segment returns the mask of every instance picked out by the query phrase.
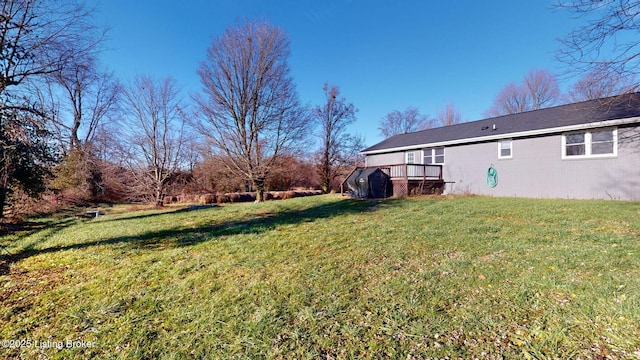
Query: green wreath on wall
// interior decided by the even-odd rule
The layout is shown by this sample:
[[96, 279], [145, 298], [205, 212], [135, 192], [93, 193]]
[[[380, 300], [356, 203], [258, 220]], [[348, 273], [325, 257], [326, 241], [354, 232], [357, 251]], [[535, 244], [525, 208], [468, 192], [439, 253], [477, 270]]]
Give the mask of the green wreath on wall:
[[498, 182], [498, 174], [496, 169], [495, 169], [492, 164], [488, 169], [486, 175], [486, 181], [487, 185], [491, 188], [495, 188], [497, 186]]

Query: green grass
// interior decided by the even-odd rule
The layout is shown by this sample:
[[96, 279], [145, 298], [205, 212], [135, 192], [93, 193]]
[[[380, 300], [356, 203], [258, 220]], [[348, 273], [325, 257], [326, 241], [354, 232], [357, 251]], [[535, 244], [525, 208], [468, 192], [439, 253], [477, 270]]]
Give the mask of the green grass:
[[[239, 204], [187, 211], [174, 209], [128, 212], [116, 207], [98, 219], [38, 218], [24, 232], [0, 238], [11, 254], [0, 261], [0, 340], [30, 341], [22, 348], [0, 347], [0, 356], [18, 358], [147, 358], [295, 358], [300, 359], [405, 358], [640, 358], [640, 204], [630, 202], [553, 200], [471, 197], [430, 197], [358, 202], [331, 195], [254, 204]], [[92, 342], [89, 348], [54, 348], [65, 340]]]

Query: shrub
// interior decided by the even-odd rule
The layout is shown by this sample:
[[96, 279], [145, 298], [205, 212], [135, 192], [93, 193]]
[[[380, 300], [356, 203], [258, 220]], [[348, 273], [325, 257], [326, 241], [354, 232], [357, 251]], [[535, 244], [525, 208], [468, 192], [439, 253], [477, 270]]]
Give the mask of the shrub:
[[175, 196], [165, 196], [163, 200], [163, 203], [166, 204], [171, 204], [176, 203], [178, 202], [178, 198]]
[[238, 202], [240, 198], [240, 197], [239, 193], [228, 193], [230, 194], [225, 194], [228, 196], [229, 200], [231, 203]]
[[200, 202], [204, 204], [213, 204], [217, 202], [217, 198], [216, 194], [205, 194], [201, 196], [201, 200]]
[[216, 196], [217, 202], [218, 204], [223, 203], [227, 203], [231, 201], [228, 195], [226, 194], [219, 194]]
[[243, 193], [238, 193], [238, 202], [251, 202], [256, 200], [256, 193], [254, 192], [245, 192]]

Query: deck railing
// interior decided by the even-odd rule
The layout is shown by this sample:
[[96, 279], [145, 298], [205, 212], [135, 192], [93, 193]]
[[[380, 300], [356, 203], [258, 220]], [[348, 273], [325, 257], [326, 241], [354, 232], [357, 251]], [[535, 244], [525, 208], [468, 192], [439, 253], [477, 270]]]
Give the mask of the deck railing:
[[413, 179], [442, 180], [442, 165], [430, 164], [394, 164], [396, 165], [376, 166], [386, 173], [393, 179]]

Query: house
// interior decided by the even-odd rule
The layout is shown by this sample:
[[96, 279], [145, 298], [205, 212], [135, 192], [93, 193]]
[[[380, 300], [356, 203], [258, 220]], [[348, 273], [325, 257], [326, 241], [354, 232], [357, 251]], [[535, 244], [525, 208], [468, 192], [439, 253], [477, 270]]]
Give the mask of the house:
[[615, 199], [640, 200], [640, 92], [618, 96], [559, 106], [393, 136], [364, 150], [366, 167], [378, 167], [391, 176], [395, 196], [437, 189], [452, 194], [471, 194], [542, 198]]

